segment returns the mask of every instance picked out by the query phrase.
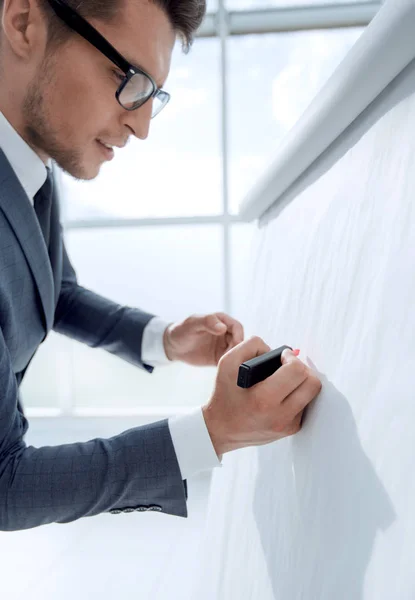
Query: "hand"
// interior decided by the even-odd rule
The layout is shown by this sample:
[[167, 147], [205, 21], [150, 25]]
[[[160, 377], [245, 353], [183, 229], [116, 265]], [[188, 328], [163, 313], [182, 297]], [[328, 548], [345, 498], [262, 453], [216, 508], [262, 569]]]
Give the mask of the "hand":
[[269, 377], [250, 388], [243, 389], [236, 385], [239, 364], [272, 350], [260, 337], [254, 336], [227, 352], [220, 360], [213, 394], [208, 404], [201, 409], [214, 447], [218, 455], [243, 447], [267, 444], [298, 432], [301, 427], [304, 408], [319, 394], [322, 384], [315, 374], [287, 348], [282, 354], [282, 367]]
[[[179, 360], [189, 364], [201, 366], [216, 365], [224, 354], [244, 340], [243, 326], [236, 320], [224, 313], [219, 312], [207, 315], [192, 315], [181, 322], [169, 324], [164, 334], [164, 346], [167, 357], [171, 360]], [[219, 328], [215, 327], [219, 322]]]

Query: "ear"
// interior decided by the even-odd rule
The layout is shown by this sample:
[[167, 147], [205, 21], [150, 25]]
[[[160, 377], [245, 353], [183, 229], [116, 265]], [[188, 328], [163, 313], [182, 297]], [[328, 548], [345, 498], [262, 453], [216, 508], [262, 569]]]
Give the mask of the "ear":
[[13, 53], [23, 60], [27, 60], [42, 51], [42, 55], [46, 45], [47, 35], [47, 29], [46, 20], [36, 0], [4, 0], [2, 19], [2, 39], [7, 41]]

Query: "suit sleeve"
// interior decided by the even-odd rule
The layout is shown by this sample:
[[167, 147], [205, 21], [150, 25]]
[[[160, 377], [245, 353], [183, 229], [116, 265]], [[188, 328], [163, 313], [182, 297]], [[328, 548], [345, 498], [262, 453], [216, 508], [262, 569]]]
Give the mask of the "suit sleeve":
[[[25, 439], [28, 423], [20, 408], [18, 386], [9, 351], [0, 326], [0, 530], [8, 531], [26, 529], [53, 522], [64, 523], [105, 512], [111, 513], [153, 510], [187, 518], [187, 485], [182, 479], [167, 419], [139, 427], [133, 428], [107, 439], [97, 438], [86, 442], [42, 447], [27, 446]], [[102, 347], [141, 367], [141, 329], [151, 316], [140, 311], [120, 306], [79, 287], [65, 251], [63, 279], [55, 320], [56, 330], [97, 347]]]
[[152, 509], [178, 516], [187, 517], [186, 486], [182, 480], [168, 425], [167, 419], [129, 430], [108, 439], [97, 438], [86, 442], [36, 448], [25, 444], [24, 437], [27, 427], [27, 421], [17, 407], [18, 390], [7, 347], [0, 329], [0, 530], [9, 531], [29, 528], [53, 522], [65, 523], [104, 512], [114, 512]]
[[97, 294], [83, 287], [78, 284], [76, 274], [69, 259], [63, 242], [62, 275], [61, 289], [55, 313], [53, 329], [57, 332], [68, 336], [95, 348], [101, 348], [151, 373], [154, 367], [143, 363], [141, 354], [143, 331], [147, 324], [155, 315], [143, 311], [139, 309], [120, 305]]

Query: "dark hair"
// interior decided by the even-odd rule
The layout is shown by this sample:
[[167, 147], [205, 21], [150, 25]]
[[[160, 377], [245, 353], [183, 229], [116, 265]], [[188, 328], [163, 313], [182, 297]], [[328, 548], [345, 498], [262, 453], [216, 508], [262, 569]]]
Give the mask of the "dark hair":
[[[182, 43], [183, 50], [186, 54], [192, 45], [195, 32], [201, 23], [206, 11], [206, 0], [147, 0], [162, 9], [166, 14], [174, 30]], [[135, 0], [65, 0], [67, 4], [85, 18], [92, 18], [108, 22], [115, 20], [125, 2]], [[47, 0], [37, 0], [47, 19], [48, 29], [48, 48], [55, 48], [67, 40], [72, 34], [71, 30], [55, 15]], [[0, 0], [0, 12], [3, 5], [4, 0]]]

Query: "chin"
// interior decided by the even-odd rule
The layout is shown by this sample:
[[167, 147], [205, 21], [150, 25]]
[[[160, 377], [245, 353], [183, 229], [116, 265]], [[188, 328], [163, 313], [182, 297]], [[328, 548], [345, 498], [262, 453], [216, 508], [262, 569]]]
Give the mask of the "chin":
[[81, 178], [87, 181], [95, 179], [99, 173], [101, 169], [101, 164], [97, 165], [89, 165], [89, 166], [85, 168], [83, 175]]
[[72, 177], [78, 180], [89, 181], [95, 179], [99, 173], [102, 165], [97, 163], [93, 161], [86, 161], [84, 162], [79, 162], [75, 165], [68, 165], [60, 164], [59, 166]]

